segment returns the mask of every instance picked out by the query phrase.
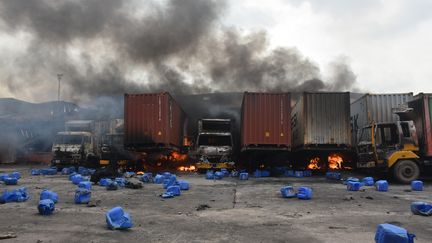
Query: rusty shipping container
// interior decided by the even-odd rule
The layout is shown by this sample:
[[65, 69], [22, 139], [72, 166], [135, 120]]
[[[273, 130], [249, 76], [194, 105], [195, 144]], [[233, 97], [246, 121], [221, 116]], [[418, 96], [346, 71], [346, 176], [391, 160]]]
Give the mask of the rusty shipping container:
[[125, 136], [124, 140], [126, 148], [139, 151], [140, 150], [163, 148], [180, 148], [182, 144], [186, 120], [186, 115], [178, 104], [168, 92], [162, 93], [132, 94], [125, 94], [124, 127]]
[[314, 93], [304, 92], [294, 107], [291, 116], [291, 120], [293, 141], [293, 148], [314, 149], [349, 149], [351, 146], [350, 108], [350, 97], [349, 92], [318, 92]]
[[398, 116], [392, 112], [392, 108], [395, 108], [405, 104], [409, 101], [413, 99], [413, 93], [394, 93], [392, 94], [366, 94], [352, 103], [351, 104], [351, 119], [353, 131], [353, 141], [357, 143], [358, 132], [364, 127], [368, 125], [373, 121], [376, 122], [394, 122], [399, 120]]
[[290, 116], [291, 112], [290, 101], [290, 93], [261, 93], [245, 92], [244, 95], [241, 110], [241, 150], [260, 149], [266, 149], [289, 150], [291, 146], [291, 131]]
[[419, 143], [419, 150], [420, 148], [419, 154], [424, 157], [432, 157], [432, 123], [431, 125], [432, 119], [432, 94], [419, 94], [412, 100], [408, 102], [408, 107], [414, 109], [409, 119], [414, 121], [416, 128], [417, 135]]

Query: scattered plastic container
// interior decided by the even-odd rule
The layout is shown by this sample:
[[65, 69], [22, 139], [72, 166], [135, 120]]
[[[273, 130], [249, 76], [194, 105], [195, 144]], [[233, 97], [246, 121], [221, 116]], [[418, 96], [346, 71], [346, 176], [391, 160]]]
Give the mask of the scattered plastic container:
[[157, 174], [154, 179], [154, 183], [158, 184], [162, 184], [163, 182], [164, 177], [162, 175], [158, 174]]
[[422, 191], [423, 189], [423, 182], [419, 180], [415, 180], [411, 182], [411, 187], [413, 191]]
[[413, 234], [408, 233], [406, 229], [390, 224], [385, 223], [387, 224], [382, 224], [378, 225], [375, 236], [375, 242], [378, 243], [413, 243], [415, 235]]
[[100, 178], [99, 185], [105, 187], [109, 185], [112, 181], [111, 179], [106, 178], [102, 178], [101, 180]]
[[113, 181], [110, 181], [106, 187], [107, 190], [118, 190], [118, 186], [119, 187], [117, 182]]
[[169, 178], [168, 179], [164, 179], [163, 186], [164, 189], [167, 189], [169, 186], [173, 186], [177, 184], [177, 179], [175, 175], [173, 175]]
[[223, 178], [224, 176], [222, 172], [218, 171], [214, 173], [214, 178], [215, 180], [219, 180]]
[[18, 179], [14, 177], [7, 177], [3, 179], [4, 183], [7, 185], [17, 185], [18, 181]]
[[215, 179], [215, 175], [214, 175], [213, 171], [207, 171], [206, 173], [206, 177], [205, 178], [209, 180], [211, 180]]
[[348, 177], [347, 179], [343, 181], [344, 186], [345, 185], [349, 182], [359, 182], [361, 181], [357, 178], [353, 177]]
[[294, 174], [295, 177], [299, 178], [304, 177], [304, 172], [302, 171], [295, 171]]
[[41, 175], [41, 170], [37, 169], [32, 169], [31, 171], [31, 175]]
[[83, 181], [79, 182], [78, 186], [79, 188], [83, 188], [89, 190], [91, 190], [92, 187], [91, 182], [87, 181]]
[[356, 191], [360, 190], [361, 184], [360, 182], [348, 181], [347, 184], [347, 190], [350, 191]]
[[253, 174], [254, 177], [269, 177], [270, 175], [270, 171], [262, 170], [258, 170], [257, 168]]
[[282, 197], [287, 198], [292, 198], [297, 196], [297, 194], [295, 192], [293, 187], [291, 186], [285, 186], [281, 188], [280, 191], [282, 195]]
[[166, 192], [169, 193], [171, 193], [175, 196], [179, 196], [181, 195], [181, 191], [179, 186], [172, 186], [168, 187]]
[[337, 180], [341, 180], [342, 176], [340, 172], [328, 171], [330, 172], [326, 172], [326, 178], [328, 179]]
[[124, 179], [126, 178], [117, 177], [119, 178], [115, 178], [115, 182], [117, 182], [118, 186], [121, 187], [125, 187], [126, 180]]
[[152, 173], [145, 173], [140, 177], [142, 178], [140, 178], [142, 182], [148, 183], [153, 181], [153, 178]]
[[75, 172], [76, 172], [76, 171], [75, 167], [69, 167], [67, 168], [63, 168], [61, 172], [63, 175], [69, 175]]
[[16, 202], [23, 202], [28, 200], [29, 198], [28, 194], [27, 193], [27, 189], [24, 187], [10, 191], [6, 190], [5, 190], [2, 195], [1, 194], [0, 201], [1, 203]]
[[85, 204], [89, 202], [91, 198], [91, 191], [83, 188], [77, 188], [75, 192], [75, 203], [78, 204]]
[[55, 208], [55, 204], [53, 200], [49, 199], [44, 199], [39, 201], [38, 208], [39, 214], [44, 215], [50, 215], [54, 212]]
[[295, 175], [295, 174], [294, 170], [288, 170], [285, 172], [285, 176], [290, 177], [294, 177]]
[[189, 190], [189, 183], [187, 181], [183, 180], [179, 180], [178, 183], [181, 190]]
[[312, 170], [304, 170], [303, 174], [305, 178], [306, 177], [311, 177], [312, 175]]
[[0, 181], [4, 181], [4, 179], [9, 177], [9, 175], [5, 173], [1, 173], [0, 176]]
[[244, 172], [239, 174], [239, 179], [242, 180], [248, 180], [249, 176], [248, 173]]
[[16, 178], [16, 179], [20, 179], [21, 177], [21, 173], [19, 172], [13, 172], [9, 174], [9, 177]]
[[72, 183], [76, 185], [77, 185], [81, 182], [84, 181], [88, 181], [89, 178], [81, 175], [79, 174], [75, 174], [77, 175], [72, 176]]
[[43, 168], [45, 169], [41, 169], [40, 171], [42, 175], [56, 175], [57, 173], [57, 168]]
[[297, 194], [297, 198], [300, 199], [304, 200], [308, 200], [312, 198], [312, 189], [308, 187], [299, 187]]
[[110, 209], [106, 214], [106, 221], [108, 228], [113, 230], [118, 229], [128, 229], [134, 226], [133, 225], [130, 215], [124, 211], [121, 207], [117, 207]]
[[238, 177], [239, 176], [239, 172], [234, 170], [232, 171], [231, 172], [231, 177]]
[[223, 175], [223, 177], [227, 177], [231, 174], [229, 172], [226, 168], [222, 168], [221, 171], [221, 172]]
[[432, 216], [432, 205], [431, 203], [421, 202], [413, 202], [411, 205], [411, 209], [412, 213], [416, 215], [427, 216]]
[[377, 191], [388, 191], [388, 182], [385, 180], [379, 180], [375, 183], [375, 187]]
[[366, 177], [362, 179], [362, 182], [364, 186], [374, 186], [374, 181], [373, 177]]
[[72, 177], [78, 174], [75, 172], [71, 172], [73, 173], [69, 174], [69, 180], [72, 181]]
[[58, 194], [52, 191], [45, 189], [40, 193], [40, 200], [50, 199], [51, 200], [55, 203], [59, 202], [58, 201]]

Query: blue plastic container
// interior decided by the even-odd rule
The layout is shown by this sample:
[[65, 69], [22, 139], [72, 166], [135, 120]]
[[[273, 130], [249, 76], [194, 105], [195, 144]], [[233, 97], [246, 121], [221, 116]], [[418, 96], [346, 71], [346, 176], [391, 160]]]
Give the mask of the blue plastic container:
[[147, 183], [152, 182], [153, 180], [153, 178], [152, 173], [144, 173], [141, 177], [141, 181]]
[[423, 182], [419, 180], [415, 180], [411, 182], [411, 187], [413, 191], [422, 191], [423, 189]]
[[20, 179], [21, 177], [21, 173], [19, 172], [13, 172], [9, 174], [9, 177], [16, 178], [16, 179]]
[[102, 178], [101, 180], [100, 178], [99, 185], [105, 187], [109, 185], [112, 181], [111, 179], [107, 178]]
[[413, 234], [408, 233], [406, 229], [390, 224], [379, 224], [377, 228], [375, 236], [375, 242], [378, 243], [413, 243], [415, 235]]
[[126, 180], [125, 179], [125, 178], [118, 177], [120, 178], [115, 178], [115, 182], [117, 182], [118, 186], [121, 187], [125, 187]]
[[242, 180], [248, 180], [249, 175], [247, 174], [249, 173], [244, 172], [239, 174], [239, 179]]
[[14, 177], [7, 177], [3, 179], [4, 183], [7, 185], [17, 185], [18, 179]]
[[305, 170], [303, 173], [304, 176], [307, 177], [311, 177], [312, 175], [312, 170]]
[[76, 172], [76, 171], [75, 167], [69, 167], [67, 168], [63, 168], [61, 172], [63, 175], [69, 175], [75, 172]]
[[214, 173], [214, 178], [215, 180], [219, 180], [223, 178], [224, 176], [222, 172], [218, 171]]
[[168, 172], [165, 172], [161, 175], [163, 175], [164, 179], [169, 179], [172, 175], [172, 174]]
[[40, 170], [42, 175], [56, 175], [57, 173], [57, 169], [55, 168], [45, 168]]
[[78, 204], [85, 204], [89, 202], [91, 198], [91, 191], [83, 188], [77, 188], [75, 192], [75, 203]]
[[32, 169], [31, 171], [31, 175], [40, 175], [41, 174], [41, 170], [37, 169]]
[[158, 174], [157, 174], [154, 179], [154, 183], [157, 184], [162, 184], [163, 182], [164, 177], [162, 175]]
[[360, 189], [361, 185], [361, 183], [360, 182], [348, 181], [347, 184], [347, 190], [350, 191], [358, 191]]
[[388, 182], [385, 180], [379, 180], [375, 183], [375, 187], [377, 191], [388, 191]]
[[1, 194], [0, 201], [1, 203], [16, 202], [23, 202], [28, 200], [29, 198], [27, 191], [28, 190], [24, 187], [10, 191], [6, 190], [5, 190], [2, 195]]
[[341, 180], [342, 176], [340, 172], [328, 171], [330, 172], [326, 172], [326, 178], [328, 179], [337, 180]]
[[215, 176], [213, 172], [211, 171], [207, 171], [205, 178], [209, 180], [211, 180], [215, 179]]
[[111, 180], [106, 187], [107, 190], [117, 190], [118, 188], [119, 187], [117, 182]]
[[222, 167], [221, 172], [223, 175], [223, 177], [225, 177], [229, 176], [230, 173], [229, 172], [226, 168], [223, 168]]
[[50, 215], [54, 212], [55, 208], [55, 204], [53, 200], [49, 199], [44, 199], [39, 201], [38, 208], [39, 214], [44, 215]]
[[129, 214], [123, 211], [124, 210], [120, 207], [116, 207], [111, 209], [106, 213], [106, 221], [108, 228], [113, 230], [116, 229], [120, 229], [122, 230], [131, 228], [133, 225], [131, 218]]
[[363, 185], [368, 186], [372, 186], [374, 185], [374, 181], [373, 177], [366, 177], [362, 179]]
[[79, 188], [83, 188], [89, 190], [91, 190], [92, 186], [91, 182], [87, 181], [83, 181], [79, 182], [78, 186]]
[[88, 181], [89, 178], [81, 175], [79, 174], [75, 174], [77, 175], [72, 176], [72, 183], [76, 185], [77, 185], [81, 182], [84, 181]]
[[411, 210], [413, 214], [417, 215], [428, 216], [432, 216], [432, 205], [431, 203], [421, 202], [413, 202], [411, 205]]
[[75, 172], [71, 172], [73, 173], [69, 174], [69, 180], [72, 181], [72, 177], [78, 174]]
[[295, 192], [293, 187], [291, 186], [285, 186], [280, 189], [280, 190], [282, 197], [287, 198], [292, 198], [297, 196], [297, 194]]
[[237, 171], [232, 171], [231, 173], [231, 177], [238, 177], [239, 176], [239, 172]]
[[189, 190], [189, 183], [187, 181], [183, 180], [179, 180], [178, 183], [181, 190]]
[[175, 196], [179, 196], [181, 195], [181, 191], [179, 186], [172, 186], [168, 187], [166, 191], [167, 193], [171, 193]]
[[0, 176], [0, 181], [4, 181], [4, 179], [9, 177], [9, 175], [5, 173], [1, 173]]
[[304, 177], [304, 175], [303, 171], [295, 171], [295, 172], [294, 176], [298, 178]]
[[299, 187], [298, 191], [297, 196], [298, 199], [307, 200], [311, 199], [312, 197], [312, 189], [308, 187]]
[[286, 170], [285, 172], [285, 176], [290, 177], [294, 177], [295, 175], [295, 174], [294, 170]]
[[59, 202], [58, 201], [58, 194], [52, 191], [45, 189], [41, 192], [40, 196], [40, 200], [50, 199], [51, 200], [55, 203]]

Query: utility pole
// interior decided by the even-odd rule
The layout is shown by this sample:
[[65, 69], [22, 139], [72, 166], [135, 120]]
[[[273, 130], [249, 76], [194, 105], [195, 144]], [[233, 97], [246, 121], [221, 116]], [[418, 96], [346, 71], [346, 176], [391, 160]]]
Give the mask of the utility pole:
[[61, 79], [63, 75], [64, 74], [57, 74], [58, 82], [58, 102], [60, 102], [60, 93], [61, 83]]

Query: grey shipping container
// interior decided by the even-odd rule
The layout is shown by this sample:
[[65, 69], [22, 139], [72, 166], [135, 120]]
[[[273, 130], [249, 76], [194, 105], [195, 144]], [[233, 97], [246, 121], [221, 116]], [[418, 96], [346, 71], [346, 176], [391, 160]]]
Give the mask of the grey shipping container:
[[397, 107], [413, 99], [413, 93], [394, 93], [392, 94], [366, 94], [351, 104], [351, 117], [353, 137], [353, 142], [357, 142], [357, 138], [361, 129], [365, 126], [369, 125], [372, 121], [377, 122], [394, 122], [399, 120], [398, 116], [392, 112], [392, 108]]
[[293, 149], [301, 148], [308, 149], [349, 149], [351, 146], [350, 109], [350, 96], [349, 92], [322, 92], [312, 93], [304, 92], [301, 97], [294, 107], [291, 115], [292, 135]]

